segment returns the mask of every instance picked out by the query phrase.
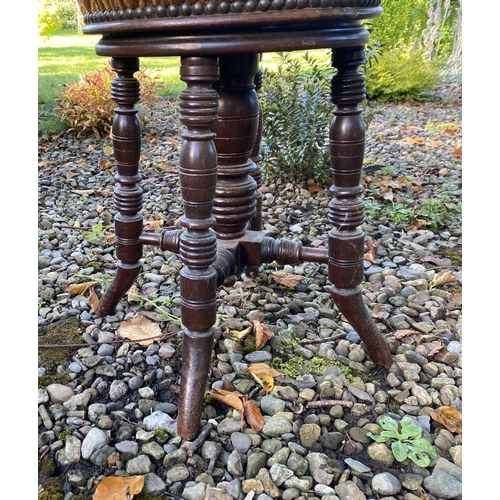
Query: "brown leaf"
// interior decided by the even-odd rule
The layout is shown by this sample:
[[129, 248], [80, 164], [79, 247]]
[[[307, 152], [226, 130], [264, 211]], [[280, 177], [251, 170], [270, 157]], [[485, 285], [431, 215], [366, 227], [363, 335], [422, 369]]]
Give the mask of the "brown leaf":
[[158, 324], [151, 321], [147, 318], [143, 316], [137, 316], [127, 321], [123, 321], [117, 331], [121, 338], [128, 339], [141, 345], [148, 346], [154, 342], [158, 337], [162, 335], [162, 332]]
[[227, 333], [227, 338], [239, 340], [243, 340], [249, 335], [253, 328], [254, 327], [250, 326], [241, 331], [237, 330], [229, 330]]
[[305, 276], [302, 276], [282, 271], [276, 271], [271, 273], [272, 276], [277, 283], [293, 288], [303, 280]]
[[374, 241], [370, 238], [366, 238], [365, 240], [365, 244], [367, 248], [367, 252], [365, 253], [363, 258], [367, 261], [373, 263], [371, 264], [376, 264], [376, 249], [381, 243], [381, 239]]
[[398, 339], [401, 339], [409, 336], [416, 335], [420, 335], [420, 333], [418, 331], [409, 329], [402, 329], [394, 332], [394, 336]]
[[142, 492], [144, 485], [144, 475], [138, 475], [136, 476], [108, 476], [103, 478], [98, 484], [93, 497], [93, 500], [130, 500], [137, 494]]
[[227, 405], [239, 411], [243, 414], [244, 412], [244, 407], [243, 403], [241, 399], [242, 394], [236, 392], [224, 390], [224, 389], [213, 388], [210, 392], [210, 396], [214, 399]]
[[243, 395], [241, 399], [244, 407], [244, 413], [246, 421], [255, 432], [260, 432], [264, 426], [264, 420], [263, 416], [260, 411], [253, 402], [249, 400], [247, 395]]
[[444, 271], [441, 271], [434, 277], [430, 283], [430, 288], [432, 288], [448, 283], [455, 282], [459, 281], [456, 275], [454, 275], [452, 271], [446, 270], [442, 270]]
[[242, 370], [242, 371], [246, 373], [250, 373], [255, 380], [262, 386], [266, 393], [268, 393], [272, 391], [274, 387], [274, 378], [283, 374], [277, 371], [269, 366], [263, 363], [256, 363]]
[[425, 138], [421, 137], [414, 136], [412, 137], [406, 138], [406, 141], [409, 143], [413, 145], [416, 144], [421, 144], [425, 142]]
[[99, 303], [99, 299], [96, 293], [95, 292], [93, 286], [91, 289], [90, 287], [90, 292], [88, 302], [91, 307], [94, 310], [92, 311], [97, 311], [97, 310]]
[[453, 156], [458, 157], [462, 157], [462, 148], [456, 148], [453, 152]]
[[264, 325], [257, 320], [252, 321], [255, 326], [256, 350], [261, 350], [267, 342], [273, 335], [272, 331], [270, 329], [267, 325]]
[[320, 191], [321, 189], [318, 185], [313, 179], [309, 179], [307, 188], [309, 192], [314, 193], [316, 193]]
[[441, 342], [439, 342], [437, 346], [428, 353], [428, 358], [432, 358], [441, 354], [442, 354], [445, 349], [445, 347], [443, 343]]
[[450, 406], [442, 406], [431, 412], [430, 415], [434, 420], [441, 424], [449, 431], [453, 433], [462, 433], [462, 414], [456, 409]]
[[95, 281], [91, 281], [89, 282], [77, 284], [70, 284], [67, 290], [67, 292], [71, 295], [85, 295], [86, 292], [91, 288], [95, 286], [99, 282]]
[[375, 305], [372, 310], [371, 314], [373, 318], [380, 319], [386, 319], [389, 317], [389, 313], [385, 310], [381, 304], [375, 304]]
[[113, 245], [115, 242], [116, 238], [114, 233], [106, 233], [105, 238], [106, 238], [106, 242], [110, 245]]
[[159, 229], [162, 228], [164, 224], [164, 220], [160, 219], [161, 220], [154, 220], [146, 221], [145, 225], [146, 224], [149, 228], [155, 229]]

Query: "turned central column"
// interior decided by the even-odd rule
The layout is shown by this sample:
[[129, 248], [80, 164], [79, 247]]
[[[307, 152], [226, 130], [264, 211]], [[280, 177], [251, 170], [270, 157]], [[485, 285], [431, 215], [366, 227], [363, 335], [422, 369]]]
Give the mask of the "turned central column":
[[180, 274], [181, 318], [183, 326], [182, 361], [178, 423], [178, 434], [185, 439], [193, 439], [198, 434], [213, 346], [213, 326], [216, 320], [216, 298], [217, 274], [213, 267], [217, 251], [216, 235], [211, 229], [215, 222], [212, 212], [212, 208], [217, 178], [217, 157], [214, 141], [215, 133], [210, 130], [217, 117], [217, 92], [211, 87], [218, 77], [217, 57], [182, 57], [181, 62], [181, 78], [188, 86], [180, 95], [180, 120], [188, 130], [182, 134], [183, 140], [179, 162], [180, 182], [184, 214], [180, 221], [184, 229], [180, 237], [179, 252], [184, 265]]
[[215, 141], [218, 157], [218, 178], [213, 213], [216, 218], [215, 232], [220, 239], [230, 239], [242, 237], [250, 227], [251, 222], [256, 216], [257, 183], [253, 176], [257, 167], [250, 157], [256, 144], [259, 127], [259, 103], [254, 81], [258, 70], [259, 54], [238, 54], [220, 56], [220, 78], [214, 86], [219, 96], [218, 120], [212, 129], [217, 135]]

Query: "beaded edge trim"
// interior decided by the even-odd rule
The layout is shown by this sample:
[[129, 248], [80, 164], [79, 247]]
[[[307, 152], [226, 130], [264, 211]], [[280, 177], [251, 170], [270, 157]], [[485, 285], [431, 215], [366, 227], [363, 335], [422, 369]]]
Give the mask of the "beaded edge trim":
[[117, 21], [122, 21], [171, 17], [179, 17], [237, 13], [254, 12], [260, 12], [303, 9], [308, 8], [320, 8], [324, 9], [344, 7], [360, 8], [365, 7], [378, 7], [382, 0], [224, 0], [217, 2], [211, 0], [207, 2], [197, 1], [191, 4], [185, 1], [179, 4], [161, 5], [106, 11], [102, 11], [84, 14], [83, 20], [84, 24], [88, 24]]

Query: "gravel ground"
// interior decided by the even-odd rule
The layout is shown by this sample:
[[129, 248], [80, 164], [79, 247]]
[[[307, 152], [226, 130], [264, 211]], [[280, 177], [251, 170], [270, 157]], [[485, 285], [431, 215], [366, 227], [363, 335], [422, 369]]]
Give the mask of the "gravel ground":
[[[462, 432], [434, 418], [444, 406], [462, 412], [462, 245], [461, 218], [442, 218], [437, 225], [423, 215], [406, 222], [403, 210], [376, 212], [374, 203], [391, 197], [393, 206], [410, 197], [416, 212], [425, 197], [458, 207], [461, 200], [461, 86], [440, 87], [423, 102], [377, 105], [368, 131], [364, 183], [367, 203], [365, 279], [362, 285], [365, 303], [391, 348], [395, 363], [390, 370], [381, 370], [370, 362], [359, 336], [344, 319], [329, 296], [326, 265], [314, 263], [280, 267], [272, 263], [261, 267], [255, 276], [236, 276], [233, 286], [219, 289], [216, 340], [209, 380], [211, 388], [227, 388], [248, 395], [264, 416], [265, 427], [257, 433], [245, 422], [242, 428], [238, 411], [207, 396], [202, 423], [208, 434], [196, 448], [176, 435], [179, 372], [179, 257], [150, 247], [145, 248], [143, 270], [132, 293], [122, 300], [113, 316], [98, 319], [90, 305], [88, 290], [75, 295], [73, 286], [94, 281], [97, 292], [113, 273], [112, 216], [113, 164], [108, 151], [109, 141], [70, 134], [41, 138], [39, 145], [38, 218], [38, 481], [39, 499], [89, 500], [105, 476], [145, 476], [143, 491], [133, 498], [182, 498], [188, 500], [258, 500], [281, 499], [364, 500], [462, 499]], [[180, 144], [179, 126], [167, 102], [145, 124], [142, 158], [144, 201], [143, 216], [152, 230], [157, 223], [172, 227], [182, 212], [176, 166]], [[262, 186], [264, 228], [268, 235], [302, 240], [306, 246], [326, 246], [328, 189], [313, 194], [305, 188], [281, 182]], [[369, 433], [380, 434], [383, 416], [399, 420], [408, 416], [437, 453], [426, 466], [396, 460], [388, 443], [376, 443]], [[120, 329], [138, 314], [157, 327], [161, 337], [147, 346], [121, 338]], [[281, 372], [269, 394], [244, 369], [262, 362]], [[255, 329], [241, 334], [259, 321], [273, 334], [262, 350], [255, 350]], [[294, 288], [281, 285], [272, 274], [279, 270], [303, 277]]]

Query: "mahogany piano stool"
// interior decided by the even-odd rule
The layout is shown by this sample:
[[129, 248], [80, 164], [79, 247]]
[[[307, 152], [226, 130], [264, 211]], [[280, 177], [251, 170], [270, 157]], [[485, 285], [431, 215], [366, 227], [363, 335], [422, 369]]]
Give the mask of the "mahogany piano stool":
[[[95, 53], [110, 58], [116, 77], [112, 83], [112, 97], [117, 106], [112, 128], [112, 139], [117, 170], [114, 198], [117, 269], [112, 283], [100, 299], [97, 315], [109, 315], [140, 274], [143, 245], [152, 245], [179, 255], [183, 265], [180, 276], [181, 318], [183, 329], [178, 434], [186, 440], [198, 436], [213, 347], [217, 289], [226, 279], [243, 270], [272, 262], [295, 265], [305, 261], [327, 263], [332, 296], [339, 309], [364, 341], [370, 358], [376, 365], [391, 367], [392, 355], [363, 301], [359, 285], [363, 280], [364, 232], [360, 229], [364, 216], [360, 178], [364, 155], [365, 132], [360, 105], [365, 97], [364, 75], [358, 70], [364, 62], [364, 47], [370, 37], [363, 21], [382, 15], [380, 0], [79, 0], [84, 16], [84, 34], [101, 34]], [[332, 65], [336, 70], [331, 82], [331, 99], [335, 107], [329, 136], [333, 182], [328, 210], [328, 248], [309, 248], [296, 241], [270, 238], [262, 230], [262, 205], [259, 145], [262, 134], [262, 116], [257, 92], [262, 85], [262, 72], [258, 69], [262, 53], [332, 48]], [[179, 120], [184, 126], [179, 171], [183, 211], [180, 229], [166, 229], [159, 233], [143, 232], [141, 176], [139, 169], [141, 146], [141, 127], [135, 106], [140, 99], [139, 81], [133, 76], [139, 69], [139, 57], [180, 56], [180, 79], [187, 85], [179, 97]]]

